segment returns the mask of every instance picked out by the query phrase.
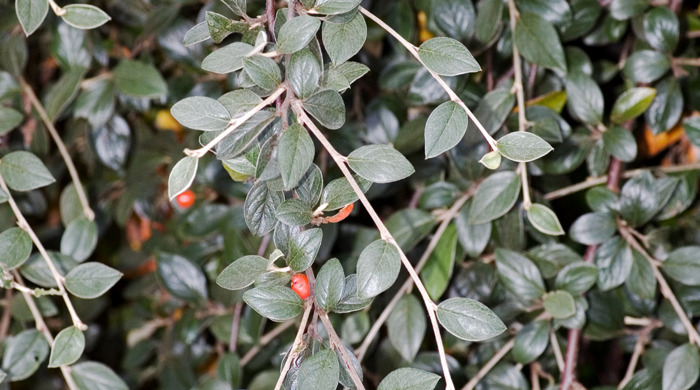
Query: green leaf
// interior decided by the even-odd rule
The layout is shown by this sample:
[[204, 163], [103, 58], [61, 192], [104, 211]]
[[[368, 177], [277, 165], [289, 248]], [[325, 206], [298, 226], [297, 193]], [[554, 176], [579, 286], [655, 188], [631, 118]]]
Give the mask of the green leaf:
[[534, 13], [524, 12], [519, 15], [513, 36], [515, 44], [520, 51], [521, 55], [530, 62], [540, 66], [563, 72], [567, 71], [566, 61], [563, 49], [557, 33], [553, 26], [544, 18]]
[[312, 211], [306, 203], [299, 199], [295, 198], [291, 198], [284, 201], [277, 207], [276, 216], [279, 221], [285, 224], [293, 226], [301, 226], [309, 224], [312, 219]]
[[55, 121], [63, 111], [73, 100], [77, 95], [83, 76], [85, 73], [85, 69], [81, 67], [74, 67], [64, 73], [61, 77], [49, 90], [44, 99], [46, 110], [50, 120]]
[[573, 296], [567, 291], [559, 290], [561, 291], [556, 291], [545, 294], [543, 302], [545, 310], [554, 318], [559, 319], [567, 318], [573, 316], [576, 312], [576, 307]]
[[401, 266], [401, 260], [397, 248], [389, 242], [380, 239], [373, 242], [366, 247], [360, 255], [357, 264], [357, 294], [359, 298], [371, 298], [380, 294], [392, 286], [398, 276]]
[[32, 246], [32, 242], [30, 236], [22, 229], [15, 227], [6, 230], [0, 234], [0, 263], [4, 265], [0, 269], [6, 269], [10, 270], [18, 267], [25, 263], [31, 254]]
[[527, 211], [527, 217], [531, 224], [539, 231], [545, 234], [556, 236], [565, 234], [556, 214], [549, 208], [541, 204], [533, 203]]
[[76, 117], [87, 119], [94, 128], [101, 127], [105, 125], [114, 114], [115, 104], [115, 86], [112, 80], [101, 80], [84, 87], [82, 91], [78, 96], [75, 103], [74, 113]]
[[299, 124], [293, 124], [280, 136], [277, 152], [278, 158], [278, 162], [285, 190], [289, 190], [295, 187], [306, 173], [313, 161], [315, 150], [313, 142], [306, 129]]
[[243, 21], [234, 21], [223, 15], [208, 10], [205, 15], [205, 22], [210, 36], [215, 43], [219, 43], [232, 33], [244, 33], [248, 31], [250, 27], [249, 24]]
[[163, 253], [159, 253], [157, 259], [157, 274], [160, 280], [168, 291], [176, 297], [190, 302], [197, 303], [207, 298], [207, 288], [206, 277], [200, 268], [185, 257], [175, 254]]
[[211, 38], [208, 26], [206, 21], [202, 21], [187, 31], [183, 39], [183, 46], [187, 47], [204, 41]]
[[315, 36], [321, 25], [320, 19], [307, 15], [303, 15], [292, 18], [283, 24], [277, 36], [277, 52], [281, 54], [290, 54], [299, 51], [308, 45]]
[[598, 279], [597, 284], [599, 289], [605, 291], [615, 288], [623, 284], [627, 280], [634, 262], [631, 248], [618, 235], [600, 245], [595, 253], [594, 261], [598, 270]]
[[625, 78], [634, 83], [650, 83], [656, 80], [665, 74], [671, 68], [671, 63], [669, 57], [661, 53], [650, 50], [641, 50], [632, 54], [625, 63], [622, 71]]
[[246, 14], [247, 3], [246, 0], [222, 0], [223, 3], [236, 14], [240, 16], [245, 16]]
[[38, 369], [49, 354], [49, 346], [44, 336], [37, 329], [28, 329], [6, 339], [4, 344], [2, 362], [1, 368], [7, 375], [12, 382], [24, 380], [32, 375]]
[[514, 172], [510, 171], [498, 172], [486, 178], [479, 186], [473, 199], [469, 213], [469, 223], [474, 225], [489, 222], [506, 214], [514, 205], [520, 193], [520, 176]]
[[254, 255], [250, 255], [239, 258], [222, 270], [216, 279], [216, 283], [223, 288], [231, 290], [239, 290], [251, 285], [261, 275], [267, 271], [268, 264], [268, 260], [263, 257]]
[[118, 88], [122, 93], [136, 97], [155, 98], [165, 96], [168, 92], [167, 84], [157, 69], [152, 65], [133, 60], [123, 60], [120, 64], [115, 67], [113, 71], [115, 81]]
[[675, 249], [671, 252], [663, 263], [662, 268], [665, 273], [675, 280], [683, 284], [693, 286], [700, 285], [700, 259], [697, 255], [700, 247], [696, 246], [687, 246]]
[[112, 19], [103, 11], [99, 8], [88, 4], [71, 4], [61, 8], [66, 12], [61, 17], [65, 22], [73, 27], [80, 29], [90, 29], [97, 28]]
[[611, 121], [614, 123], [621, 123], [635, 118], [642, 114], [648, 109], [656, 95], [656, 91], [654, 88], [644, 87], [638, 87], [629, 89], [619, 96], [614, 105], [611, 114]]
[[427, 328], [426, 316], [421, 302], [413, 295], [407, 294], [402, 297], [392, 311], [387, 321], [387, 328], [390, 341], [392, 345], [405, 361], [412, 362], [416, 356], [424, 339]]
[[637, 157], [637, 144], [635, 139], [631, 132], [620, 126], [611, 126], [603, 134], [604, 149], [609, 153], [618, 159], [624, 162], [631, 162]]
[[48, 0], [17, 0], [15, 5], [17, 18], [21, 24], [22, 28], [27, 36], [31, 35], [43, 22], [48, 12], [49, 7]]
[[176, 120], [185, 126], [194, 129], [206, 131], [218, 131], [223, 130], [229, 125], [231, 118], [227, 109], [220, 103], [214, 99], [202, 96], [186, 98], [176, 103], [171, 109], [171, 113]]
[[480, 42], [485, 43], [491, 41], [498, 31], [502, 23], [501, 21], [503, 12], [504, 3], [499, 0], [483, 0], [477, 3], [477, 10], [475, 24], [476, 36]]
[[632, 258], [633, 262], [630, 272], [626, 281], [626, 287], [633, 293], [645, 299], [653, 299], [656, 297], [657, 281], [651, 264], [642, 254], [635, 250], [632, 250]]
[[503, 283], [507, 290], [511, 292], [513, 296], [521, 300], [526, 303], [530, 303], [541, 297], [545, 291], [545, 287], [540, 273], [536, 265], [529, 259], [516, 252], [500, 248], [497, 248], [495, 253], [497, 270], [500, 279]]
[[320, 308], [327, 312], [331, 312], [341, 300], [344, 292], [345, 278], [343, 269], [338, 259], [334, 258], [327, 261], [321, 268], [316, 278], [315, 289], [315, 298]]
[[496, 336], [504, 332], [507, 328], [500, 319], [488, 307], [477, 301], [467, 298], [451, 298], [439, 303], [437, 310], [437, 316], [440, 323], [444, 328], [458, 338], [469, 341], [483, 341]]
[[277, 207], [283, 202], [284, 198], [283, 192], [270, 190], [263, 181], [257, 181], [247, 194], [244, 206], [244, 215], [247, 226], [254, 235], [261, 237], [273, 230], [277, 223], [276, 212]]
[[571, 8], [566, 0], [524, 0], [519, 3], [518, 7], [521, 11], [538, 15], [550, 22], [556, 25], [562, 24], [568, 21], [572, 18]]
[[445, 230], [436, 247], [429, 257], [420, 275], [428, 293], [432, 299], [437, 301], [443, 294], [447, 288], [452, 276], [454, 266], [457, 254], [457, 229], [455, 224], [450, 224]]
[[374, 298], [361, 298], [358, 296], [357, 285], [357, 274], [352, 274], [347, 276], [346, 275], [343, 296], [338, 304], [333, 311], [340, 314], [354, 312], [363, 309], [371, 304]]
[[664, 362], [662, 376], [662, 390], [686, 390], [691, 388], [697, 381], [700, 374], [700, 357], [698, 353], [698, 347], [691, 344], [684, 344], [676, 348], [668, 354]]
[[118, 280], [122, 277], [122, 273], [101, 263], [91, 262], [80, 265], [72, 269], [65, 277], [65, 288], [72, 294], [80, 298], [87, 299], [91, 299], [99, 297], [116, 284]]
[[572, 240], [587, 245], [592, 245], [601, 243], [613, 236], [617, 230], [617, 225], [614, 217], [608, 214], [595, 212], [597, 213], [588, 213], [583, 215], [576, 220], [571, 227], [569, 233]]
[[518, 162], [527, 162], [535, 160], [551, 152], [553, 149], [549, 144], [537, 135], [527, 132], [513, 132], [506, 135], [497, 141], [497, 145], [498, 149], [503, 156], [511, 160]]
[[86, 218], [83, 217], [72, 220], [66, 227], [66, 229], [61, 238], [60, 249], [61, 253], [71, 257], [78, 262], [82, 262], [90, 256], [96, 248], [98, 236], [97, 226], [94, 221], [91, 221]]
[[311, 166], [301, 179], [298, 185], [294, 190], [295, 194], [311, 208], [315, 207], [318, 203], [322, 195], [323, 189], [323, 177], [319, 167], [313, 163]]
[[[662, 178], [657, 180], [647, 171], [633, 178], [626, 182], [621, 191], [620, 204], [620, 213], [627, 223], [631, 226], [635, 227], [640, 226], [651, 220], [668, 199], [678, 183], [677, 179], [668, 179], [666, 184]], [[670, 187], [664, 188], [664, 183]]]
[[649, 5], [649, 0], [613, 0], [610, 2], [609, 9], [612, 17], [618, 20], [625, 20], [642, 13]]
[[101, 363], [89, 361], [84, 361], [71, 366], [71, 376], [80, 390], [128, 390], [129, 388], [125, 382], [109, 367]]
[[473, 225], [469, 223], [469, 218], [468, 216], [471, 204], [471, 198], [460, 210], [455, 219], [455, 223], [457, 228], [459, 241], [467, 255], [471, 257], [478, 257], [483, 251], [488, 243], [491, 236], [492, 227], [490, 222]]
[[386, 145], [367, 145], [359, 148], [350, 153], [347, 157], [347, 162], [351, 169], [364, 178], [370, 181], [380, 183], [389, 183], [403, 179], [413, 174], [415, 170], [408, 160], [399, 152], [390, 146]]
[[567, 265], [557, 273], [554, 286], [559, 290], [565, 290], [572, 294], [578, 295], [584, 293], [589, 290], [592, 286], [596, 284], [598, 271], [596, 267], [591, 264], [582, 262], [576, 262]]
[[8, 154], [0, 159], [0, 174], [9, 188], [16, 191], [25, 192], [46, 186], [55, 182], [55, 179], [40, 159], [30, 152], [22, 151], [16, 151]]
[[336, 353], [332, 350], [323, 350], [316, 353], [312, 356], [303, 361], [299, 369], [297, 383], [299, 389], [320, 390], [333, 390], [337, 388], [339, 379], [340, 367]]
[[360, 4], [362, 0], [316, 0], [316, 6], [311, 10], [321, 14], [334, 15], [343, 14], [351, 11], [357, 8]]
[[334, 65], [338, 65], [348, 60], [358, 53], [363, 46], [367, 37], [367, 26], [363, 17], [360, 13], [356, 13], [354, 17], [349, 21], [344, 23], [334, 23], [329, 21], [323, 22], [322, 37], [324, 47]]
[[[23, 277], [27, 278], [32, 282], [42, 287], [51, 288], [58, 288], [56, 281], [53, 276], [45, 261], [39, 253], [34, 253], [26, 263], [21, 266], [20, 271]], [[48, 251], [49, 257], [57, 270], [59, 275], [63, 276], [79, 264], [76, 261], [69, 257], [53, 251]]]
[[[684, 103], [684, 99], [678, 78], [673, 77], [667, 77], [655, 84], [656, 92], [656, 96], [646, 112], [645, 113], [645, 118], [649, 127], [654, 134], [658, 134], [662, 132], [670, 129], [678, 123], [682, 115]], [[687, 127], [685, 132], [688, 133]]]
[[322, 71], [321, 65], [315, 55], [308, 49], [303, 49], [291, 55], [289, 66], [287, 72], [287, 79], [291, 85], [295, 95], [301, 99], [305, 99], [312, 95], [314, 91], [318, 88], [320, 79], [323, 72]]
[[445, 35], [462, 41], [467, 41], [473, 33], [475, 28], [475, 21], [476, 17], [474, 7], [471, 1], [451, 0], [437, 0], [431, 4], [431, 8], [429, 26], [433, 21], [439, 29], [443, 31]]
[[516, 335], [513, 350], [513, 357], [517, 363], [527, 364], [536, 360], [545, 350], [549, 342], [549, 327], [547, 321], [533, 321], [523, 327]]
[[433, 373], [414, 368], [400, 368], [387, 375], [379, 384], [378, 390], [433, 390], [440, 380], [440, 376]]
[[644, 32], [644, 36], [651, 47], [663, 52], [673, 52], [678, 43], [680, 28], [678, 19], [675, 13], [667, 7], [655, 7], [645, 14], [643, 24]]
[[461, 106], [453, 101], [447, 101], [436, 108], [430, 115], [425, 126], [425, 159], [435, 157], [457, 145], [463, 137], [467, 130], [468, 120], [467, 114]]
[[294, 272], [303, 272], [311, 266], [316, 258], [322, 242], [323, 234], [322, 230], [318, 228], [310, 229], [292, 237], [289, 244], [289, 253], [287, 257], [287, 263]]
[[243, 61], [249, 53], [253, 51], [253, 46], [240, 42], [235, 42], [216, 50], [203, 59], [202, 64], [202, 69], [213, 73], [224, 74], [233, 72], [243, 68]]
[[262, 316], [276, 322], [282, 322], [297, 316], [302, 312], [303, 306], [303, 302], [296, 293], [292, 291], [289, 287], [273, 286], [267, 287], [259, 287], [246, 291], [243, 296], [245, 303]]
[[168, 194], [170, 201], [189, 188], [192, 184], [195, 178], [199, 160], [198, 158], [188, 156], [181, 159], [173, 168], [169, 176], [168, 185]]
[[580, 72], [572, 72], [567, 75], [566, 83], [567, 103], [567, 107], [570, 114], [575, 119], [585, 124], [596, 125], [601, 122], [603, 113], [604, 105], [603, 95], [597, 83], [589, 76]]
[[323, 90], [309, 97], [303, 101], [304, 110], [310, 114], [314, 118], [325, 127], [329, 129], [339, 129], [345, 123], [346, 113], [344, 101], [338, 92], [331, 90]]
[[[330, 181], [323, 191], [320, 202], [322, 204], [327, 204], [325, 210], [330, 211], [339, 209], [358, 200], [358, 197], [345, 177], [343, 177]], [[359, 176], [353, 176], [363, 193], [367, 192], [373, 183], [366, 180]]]
[[0, 135], [3, 135], [16, 127], [21, 124], [24, 119], [23, 114], [13, 108], [0, 106]]
[[82, 331], [75, 326], [71, 326], [62, 330], [55, 338], [51, 351], [48, 368], [53, 368], [65, 365], [69, 365], [74, 363], [79, 359], [83, 352], [85, 347], [85, 337]]
[[468, 73], [472, 73], [481, 71], [481, 67], [466, 47], [460, 42], [454, 39], [445, 37], [432, 38], [425, 42], [419, 47], [418, 52], [420, 59], [427, 68], [440, 75], [447, 76], [453, 76]]

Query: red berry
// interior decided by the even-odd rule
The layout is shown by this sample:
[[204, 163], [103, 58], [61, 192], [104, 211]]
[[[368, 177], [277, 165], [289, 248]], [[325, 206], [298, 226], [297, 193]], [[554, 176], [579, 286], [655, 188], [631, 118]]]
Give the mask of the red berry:
[[194, 192], [193, 191], [189, 189], [177, 195], [176, 200], [177, 203], [180, 208], [185, 209], [189, 208], [194, 204], [195, 200], [196, 197]]
[[310, 291], [308, 279], [305, 275], [301, 274], [297, 274], [292, 277], [291, 282], [291, 289], [302, 299], [306, 299], [310, 295]]

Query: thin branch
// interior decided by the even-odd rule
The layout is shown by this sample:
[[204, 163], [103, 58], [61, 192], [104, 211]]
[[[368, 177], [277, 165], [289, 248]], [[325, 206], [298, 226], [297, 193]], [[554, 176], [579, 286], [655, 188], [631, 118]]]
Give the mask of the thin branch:
[[[20, 291], [26, 302], [35, 321], [35, 326], [38, 331], [42, 333], [50, 346], [53, 347], [54, 339], [45, 322], [31, 294], [24, 291]], [[71, 375], [71, 368], [67, 365], [63, 365], [59, 367], [61, 371], [67, 386], [71, 390], [79, 390]], [[15, 283], [26, 288], [20, 274], [16, 271], [12, 271], [14, 282]]]
[[241, 366], [244, 366], [252, 360], [256, 356], [260, 349], [275, 339], [281, 334], [293, 325], [294, 325], [296, 320], [292, 319], [278, 325], [269, 332], [262, 336], [259, 341], [258, 344], [253, 347], [241, 358], [240, 363]]
[[645, 257], [652, 267], [653, 272], [656, 279], [659, 284], [662, 295], [670, 302], [674, 310], [680, 319], [688, 334], [689, 343], [700, 346], [700, 335], [695, 327], [691, 322], [663, 275], [659, 269], [660, 261], [652, 257], [630, 232], [630, 228], [619, 224], [618, 230], [627, 243]]
[[329, 319], [328, 314], [317, 309], [320, 318], [329, 336], [329, 339], [334, 349], [338, 352], [346, 367], [346, 370], [349, 374], [357, 390], [365, 390], [365, 388], [355, 369], [351, 358], [348, 354], [348, 352], [341, 340], [335, 331], [333, 326]]
[[286, 360], [277, 382], [274, 389], [276, 390], [280, 390], [283, 384], [285, 378], [291, 366], [291, 364], [295, 359], [299, 352], [299, 348], [302, 344], [307, 322], [310, 314], [312, 310], [313, 306], [312, 302], [307, 301], [307, 306], [305, 310], [298, 330], [294, 341], [286, 358]]
[[[93, 221], [95, 217], [94, 211], [90, 207], [88, 199], [85, 193], [78, 174], [72, 159], [66, 147], [58, 133], [53, 123], [49, 117], [47, 112], [37, 97], [32, 88], [24, 79], [20, 77], [19, 81], [25, 93], [28, 97], [32, 105], [39, 115], [41, 119], [55, 143], [65, 163], [70, 176], [76, 190], [77, 195], [83, 209], [83, 213], [88, 220]], [[52, 8], [54, 3], [51, 0]]]
[[2, 316], [0, 319], [0, 340], [5, 340], [8, 332], [11, 320], [11, 312], [10, 307], [11, 301], [13, 294], [13, 289], [6, 289], [5, 292], [4, 306]]
[[53, 0], [48, 0], [51, 7], [54, 13], [58, 16], [62, 16], [66, 14], [66, 11], [62, 8]]
[[640, 357], [644, 351], [646, 342], [647, 342], [649, 334], [656, 328], [661, 326], [660, 321], [650, 321], [642, 330], [639, 334], [634, 347], [633, 353], [626, 371], [625, 375], [619, 384], [618, 389], [624, 388], [633, 376]]
[[514, 347], [515, 337], [513, 337], [497, 351], [491, 359], [479, 370], [475, 376], [470, 379], [470, 381], [460, 390], [474, 390], [481, 379], [483, 379], [494, 366]]
[[[371, 328], [360, 346], [355, 352], [359, 361], [362, 362], [371, 344], [381, 328], [388, 318], [395, 307], [403, 296], [408, 293], [413, 285], [413, 280], [410, 276], [396, 293], [392, 299], [386, 306], [380, 315], [374, 322]], [[475, 190], [470, 190], [459, 198], [443, 216], [442, 222], [434, 234], [415, 268], [416, 272], [420, 272], [434, 250], [449, 224]]]
[[418, 48], [404, 38], [396, 31], [379, 18], [363, 7], [359, 6], [359, 11], [368, 18], [370, 19], [391, 35], [409, 51], [423, 66], [447, 93], [450, 99], [464, 109], [468, 116], [477, 127], [486, 141], [487, 141], [493, 150], [496, 150], [496, 141], [483, 126], [473, 113], [459, 97], [445, 82], [440, 76], [429, 68], [425, 64], [421, 59], [418, 52]]
[[266, 0], [266, 4], [265, 13], [267, 21], [268, 27], [269, 41], [275, 41], [274, 33], [275, 11], [274, 0]]
[[235, 304], [233, 318], [232, 320], [231, 333], [229, 341], [229, 351], [234, 353], [237, 349], [239, 329], [241, 318], [241, 314], [243, 306], [243, 302], [239, 302]]
[[550, 333], [550, 343], [556, 360], [557, 366], [560, 372], [563, 372], [566, 366], [556, 334], [553, 329]]
[[195, 150], [185, 149], [184, 153], [191, 157], [201, 158], [216, 145], [258, 112], [267, 106], [275, 102], [275, 101], [280, 95], [286, 91], [286, 88], [280, 87], [264, 100], [242, 116], [236, 119], [232, 119], [227, 128], [224, 130], [216, 137], [203, 147]]
[[346, 164], [346, 158], [338, 152], [304, 111], [299, 102], [293, 102], [292, 108], [299, 118], [315, 136], [333, 159], [351, 186], [378, 229], [382, 239], [394, 245], [398, 252], [401, 260], [417, 287], [423, 300], [431, 322], [446, 383], [446, 390], [454, 390], [454, 385], [452, 381], [447, 362], [439, 326], [435, 312], [436, 306], [428, 294], [418, 275], [403, 251], [399, 246], [376, 212], [364, 193], [355, 180], [352, 174]]
[[[548, 193], [544, 195], [544, 199], [549, 200], [553, 200], [599, 185], [605, 184], [608, 180], [608, 175], [604, 175], [596, 178], [589, 178], [582, 182], [559, 189]], [[656, 171], [666, 173], [673, 173], [696, 170], [700, 170], [700, 163], [694, 163], [690, 164], [669, 166], [660, 166], [626, 171], [621, 177], [628, 179], [636, 176], [644, 172], [651, 171]]]
[[2, 176], [0, 174], [0, 187], [7, 195], [9, 204], [17, 220], [18, 226], [27, 233], [45, 261], [56, 283], [69, 312], [74, 326], [83, 331], [88, 327], [80, 319], [64, 287], [64, 278], [59, 273], [41, 242], [25, 218], [11, 194]]

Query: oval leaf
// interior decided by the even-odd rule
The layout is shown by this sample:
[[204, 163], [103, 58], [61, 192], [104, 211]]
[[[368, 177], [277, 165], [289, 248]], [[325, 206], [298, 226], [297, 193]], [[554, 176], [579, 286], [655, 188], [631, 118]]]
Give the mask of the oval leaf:
[[339, 381], [340, 368], [336, 354], [333, 350], [322, 350], [303, 361], [299, 368], [297, 380], [299, 389], [320, 390], [332, 390], [336, 389]]
[[74, 325], [61, 331], [56, 337], [50, 355], [48, 368], [53, 368], [65, 365], [69, 365], [74, 363], [79, 359], [83, 352], [85, 347], [85, 337], [82, 331]]
[[329, 129], [339, 129], [345, 123], [346, 113], [344, 101], [338, 92], [331, 90], [324, 90], [313, 95], [303, 101], [303, 109], [307, 112], [320, 123], [325, 127]]
[[556, 214], [549, 208], [543, 205], [535, 203], [531, 205], [527, 212], [528, 219], [533, 226], [542, 233], [554, 236], [565, 234]]
[[289, 190], [296, 187], [311, 165], [315, 154], [315, 150], [313, 142], [306, 129], [299, 124], [294, 124], [287, 129], [282, 135], [279, 140], [277, 151], [278, 162], [285, 190]]
[[504, 323], [486, 306], [479, 302], [468, 298], [451, 298], [440, 303], [437, 309], [437, 316], [439, 321], [442, 326], [456, 337], [469, 341], [482, 341], [497, 336], [506, 330]]
[[400, 368], [387, 375], [380, 383], [377, 389], [381, 390], [433, 390], [442, 377], [433, 373], [413, 368]]
[[389, 183], [403, 179], [413, 174], [415, 170], [409, 161], [399, 152], [390, 146], [386, 145], [366, 145], [355, 150], [348, 155], [347, 160], [348, 164], [357, 174], [370, 181], [380, 183]]
[[357, 265], [357, 294], [359, 298], [370, 298], [380, 294], [389, 288], [395, 281], [398, 276], [401, 266], [401, 262], [398, 251], [395, 246], [384, 240], [376, 240], [367, 246], [362, 252], [359, 257]]
[[25, 151], [16, 151], [8, 154], [0, 159], [0, 174], [5, 181], [8, 187], [16, 191], [24, 192], [43, 187], [53, 183], [55, 179], [40, 159], [33, 154]]
[[202, 96], [188, 97], [176, 103], [171, 109], [171, 113], [174, 118], [183, 125], [193, 129], [207, 131], [218, 131], [226, 128], [231, 120], [229, 112], [221, 103], [214, 99]]
[[420, 59], [427, 68], [440, 75], [449, 76], [453, 76], [466, 73], [471, 73], [481, 71], [481, 67], [466, 47], [460, 42], [454, 39], [445, 37], [436, 37], [428, 40], [419, 47], [418, 52]]
[[281, 54], [290, 54], [300, 50], [307, 46], [315, 36], [321, 25], [320, 19], [307, 15], [303, 15], [292, 18], [282, 25], [277, 36], [277, 52]]
[[509, 133], [497, 141], [497, 147], [500, 153], [505, 157], [513, 161], [520, 162], [527, 162], [535, 160], [547, 154], [553, 150], [552, 146], [537, 135], [527, 132], [522, 131]]
[[269, 260], [260, 256], [250, 255], [239, 258], [222, 270], [216, 279], [216, 283], [223, 288], [231, 290], [237, 290], [242, 289], [250, 285], [261, 275], [267, 271], [268, 264]]
[[698, 379], [700, 375], [700, 357], [698, 353], [698, 347], [691, 344], [684, 344], [674, 349], [666, 358], [664, 362], [662, 376], [662, 390], [686, 390], [692, 387]]
[[10, 270], [18, 267], [25, 263], [31, 254], [32, 246], [32, 242], [30, 236], [22, 229], [15, 227], [7, 230], [0, 234], [0, 263], [4, 264], [0, 268]]
[[447, 101], [436, 108], [430, 115], [425, 126], [425, 153], [426, 159], [437, 156], [457, 145], [463, 137], [466, 132], [468, 124], [468, 119], [467, 114], [461, 106], [453, 101]]
[[514, 172], [510, 171], [498, 172], [488, 177], [480, 184], [474, 197], [469, 212], [469, 223], [473, 225], [489, 222], [502, 216], [508, 212], [516, 202], [520, 192], [520, 176]]
[[656, 91], [654, 88], [646, 87], [638, 87], [629, 89], [619, 96], [614, 105], [611, 114], [611, 121], [618, 124], [635, 118], [644, 113], [650, 106], [656, 95]]
[[95, 249], [97, 244], [98, 234], [97, 226], [94, 221], [91, 221], [86, 218], [82, 217], [73, 220], [69, 223], [61, 238], [60, 251], [63, 254], [71, 257], [78, 262], [83, 262], [92, 254]]
[[566, 60], [563, 49], [556, 30], [546, 19], [534, 13], [524, 12], [519, 15], [513, 35], [515, 44], [524, 58], [529, 61], [540, 66], [564, 72], [567, 72]]
[[97, 7], [86, 4], [71, 4], [61, 8], [66, 12], [61, 17], [65, 22], [73, 27], [80, 29], [90, 29], [97, 28], [112, 19], [103, 11]]
[[168, 193], [170, 201], [176, 198], [180, 194], [188, 189], [192, 184], [195, 178], [199, 160], [198, 158], [188, 156], [181, 159], [173, 168], [169, 176], [168, 185]]
[[246, 291], [243, 296], [243, 300], [254, 310], [264, 317], [276, 322], [281, 322], [296, 317], [302, 312], [303, 306], [303, 302], [297, 294], [287, 287], [277, 286], [270, 286], [266, 287], [259, 287]]
[[65, 277], [65, 288], [72, 294], [80, 298], [87, 299], [91, 299], [96, 298], [108, 291], [122, 277], [122, 273], [101, 263], [89, 262], [78, 266], [72, 269]]

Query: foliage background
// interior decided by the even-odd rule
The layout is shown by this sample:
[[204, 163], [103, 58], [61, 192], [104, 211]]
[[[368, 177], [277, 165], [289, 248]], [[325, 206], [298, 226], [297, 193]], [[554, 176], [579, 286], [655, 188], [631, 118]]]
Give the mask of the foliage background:
[[[700, 131], [696, 37], [700, 23], [695, 5], [678, 2], [565, 0], [551, 1], [523, 0], [515, 2], [522, 15], [537, 14], [555, 28], [566, 58], [545, 58], [555, 50], [537, 28], [514, 39], [523, 56], [524, 92], [530, 129], [554, 146], [553, 152], [528, 166], [533, 201], [551, 206], [568, 235], [551, 237], [532, 228], [520, 201], [504, 215], [476, 227], [469, 225], [468, 202], [447, 228], [432, 259], [432, 271], [421, 275], [434, 298], [467, 297], [486, 303], [509, 327], [509, 331], [484, 343], [471, 343], [443, 334], [455, 385], [463, 387], [499, 350], [506, 353], [479, 384], [484, 389], [558, 388], [559, 382], [576, 379], [587, 388], [690, 389], [698, 379], [698, 343], [667, 298], [670, 288], [690, 321], [699, 313], [697, 155]], [[221, 2], [136, 0], [90, 1], [111, 15], [112, 21], [91, 31], [75, 30], [51, 14], [34, 34], [26, 38], [15, 18], [14, 1], [0, 0], [0, 105], [23, 115], [18, 123], [7, 109], [0, 112], [0, 157], [24, 149], [40, 157], [57, 181], [41, 190], [14, 194], [22, 211], [48, 250], [59, 251], [67, 222], [81, 211], [64, 164], [19, 80], [21, 75], [38, 95], [74, 159], [94, 210], [98, 241], [90, 259], [123, 272], [123, 277], [107, 294], [91, 300], [72, 299], [80, 316], [88, 326], [82, 360], [105, 363], [133, 389], [270, 389], [277, 378], [282, 357], [296, 335], [294, 322], [278, 328], [242, 303], [242, 293], [221, 289], [214, 281], [223, 268], [242, 256], [273, 251], [268, 239], [251, 235], [243, 218], [243, 203], [252, 183], [235, 181], [212, 155], [202, 158], [193, 187], [198, 199], [194, 207], [183, 211], [168, 201], [167, 177], [185, 148], [199, 145], [199, 133], [184, 129], [168, 115], [170, 107], [187, 96], [217, 97], [239, 86], [237, 77], [208, 73], [199, 66], [216, 45], [210, 41], [186, 47], [182, 43], [186, 32], [212, 11], [234, 17]], [[354, 59], [371, 69], [344, 94], [348, 117], [342, 129], [326, 133], [335, 147], [345, 155], [364, 144], [391, 144], [408, 158], [417, 172], [404, 181], [373, 185], [367, 195], [413, 262], [420, 258], [447, 210], [465, 194], [472, 195], [488, 173], [478, 162], [489, 149], [472, 124], [458, 146], [436, 158], [424, 159], [423, 131], [429, 114], [447, 95], [400, 45], [375, 24], [367, 22], [367, 41]], [[518, 129], [513, 66], [513, 44], [507, 4], [501, 1], [397, 0], [362, 4], [416, 45], [433, 36], [450, 36], [467, 45], [484, 71], [445, 79], [487, 128], [501, 135]], [[421, 308], [395, 312], [364, 360], [365, 383], [372, 389], [391, 371], [404, 365], [441, 373], [435, 346]], [[340, 259], [347, 275], [353, 271], [361, 250], [379, 236], [365, 212], [358, 206], [344, 223], [322, 225], [324, 237], [314, 269], [333, 256]], [[397, 283], [365, 310], [331, 318], [344, 343], [357, 348], [401, 283]], [[6, 288], [1, 313], [0, 341], [35, 326], [18, 292]], [[541, 320], [543, 293], [563, 289], [576, 298], [575, 316]], [[58, 389], [64, 386], [59, 371], [40, 364], [36, 373], [24, 381], [0, 383], [0, 389]], [[60, 298], [42, 297], [40, 306], [53, 335], [71, 324]], [[640, 87], [654, 87], [654, 93], [617, 112], [612, 106], [623, 92]], [[341, 174], [318, 145], [315, 159], [328, 182]], [[17, 223], [6, 202], [0, 205], [0, 230], [5, 231]], [[263, 15], [265, 3], [249, 0], [248, 15]], [[20, 271], [33, 283], [31, 267], [39, 260], [35, 255]], [[514, 171], [516, 164], [504, 160], [500, 169]], [[659, 286], [658, 268], [671, 286]], [[391, 334], [406, 323], [403, 338]]]

